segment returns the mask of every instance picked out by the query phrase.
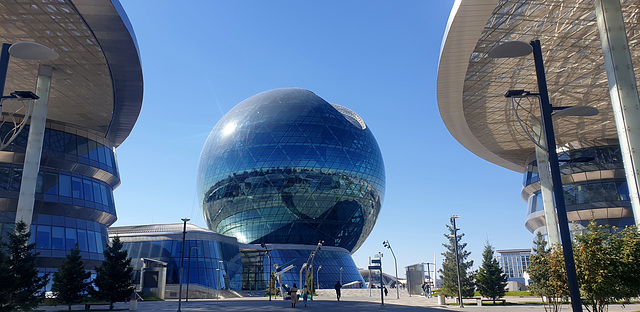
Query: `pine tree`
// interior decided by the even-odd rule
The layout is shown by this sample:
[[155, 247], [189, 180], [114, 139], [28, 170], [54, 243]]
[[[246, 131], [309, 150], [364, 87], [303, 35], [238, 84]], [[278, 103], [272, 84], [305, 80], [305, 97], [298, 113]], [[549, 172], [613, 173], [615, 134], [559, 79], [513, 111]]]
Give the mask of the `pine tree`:
[[0, 272], [1, 281], [0, 294], [3, 298], [0, 301], [0, 310], [4, 311], [27, 310], [31, 310], [36, 307], [44, 298], [44, 290], [48, 280], [48, 274], [39, 277], [35, 264], [38, 253], [34, 252], [35, 247], [35, 243], [28, 243], [31, 234], [27, 229], [25, 222], [19, 221], [15, 226], [14, 233], [9, 236], [9, 243], [2, 246], [5, 250], [4, 254], [1, 258]]
[[[444, 295], [451, 297], [456, 297], [458, 293], [458, 282], [454, 239], [456, 238], [453, 227], [453, 220], [450, 225], [446, 225], [449, 230], [449, 234], [444, 234], [449, 240], [448, 244], [442, 244], [448, 250], [443, 253], [444, 259], [443, 263], [439, 272], [441, 273], [440, 277], [443, 282], [442, 290]], [[469, 272], [473, 265], [473, 260], [466, 261], [471, 253], [465, 250], [467, 243], [461, 243], [461, 240], [464, 235], [463, 233], [457, 235], [460, 266], [460, 275], [462, 295], [464, 297], [472, 297], [474, 292], [475, 285], [473, 272]]]
[[507, 277], [504, 273], [497, 260], [493, 258], [494, 254], [491, 244], [488, 241], [483, 252], [483, 261], [477, 275], [477, 286], [478, 290], [482, 296], [492, 299], [494, 304], [496, 299], [504, 296], [506, 292], [505, 288], [507, 284]]
[[97, 289], [93, 293], [95, 297], [110, 302], [110, 310], [112, 310], [114, 302], [119, 301], [123, 301], [131, 295], [134, 289], [131, 261], [126, 250], [122, 250], [123, 245], [117, 235], [111, 243], [111, 246], [107, 246], [104, 252], [105, 259], [102, 263], [101, 267], [96, 268], [96, 276], [94, 283]]
[[92, 276], [89, 272], [84, 269], [84, 264], [80, 255], [80, 251], [77, 242], [74, 247], [63, 262], [58, 272], [54, 273], [52, 290], [56, 295], [57, 300], [68, 305], [68, 309], [71, 310], [72, 303], [79, 303], [88, 291], [91, 283], [87, 280]]

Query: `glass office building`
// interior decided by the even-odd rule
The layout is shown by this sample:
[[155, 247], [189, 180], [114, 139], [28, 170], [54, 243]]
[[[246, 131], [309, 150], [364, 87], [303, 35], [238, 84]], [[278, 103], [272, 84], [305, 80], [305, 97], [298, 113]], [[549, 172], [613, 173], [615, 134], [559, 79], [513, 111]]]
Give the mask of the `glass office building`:
[[[593, 218], [600, 224], [607, 224], [621, 228], [630, 225], [634, 224], [629, 197], [629, 191], [624, 173], [620, 146], [612, 139], [610, 145], [590, 146], [584, 144], [567, 144], [559, 149], [560, 168], [562, 175], [565, 201], [568, 217], [578, 229], [585, 227]], [[542, 233], [545, 239], [547, 234], [536, 159], [532, 156], [528, 163], [527, 169], [524, 174], [522, 197], [528, 202], [526, 226], [534, 234], [538, 232]], [[600, 140], [599, 144], [607, 143]]]
[[[39, 253], [36, 264], [40, 273], [55, 272], [73, 246], [78, 243], [87, 270], [101, 265], [103, 249], [108, 240], [107, 228], [117, 220], [113, 190], [121, 183], [115, 151], [126, 139], [136, 122], [142, 105], [143, 83], [141, 66], [135, 36], [127, 17], [117, 0], [63, 1], [30, 4], [27, 8], [23, 2], [10, 0], [1, 2], [3, 13], [0, 17], [0, 37], [6, 44], [28, 41], [42, 44], [52, 49], [60, 56], [56, 59], [28, 62], [10, 53], [0, 119], [0, 229], [5, 236], [13, 230], [17, 218], [25, 221], [31, 229], [31, 238]], [[34, 91], [41, 99], [27, 103], [5, 97], [15, 90]], [[15, 137], [15, 122], [28, 118], [26, 125]], [[35, 84], [50, 78], [50, 87]], [[95, 7], [100, 7], [100, 14], [95, 14]], [[32, 115], [24, 116], [26, 110]], [[39, 151], [40, 139], [43, 147]]]
[[[183, 278], [183, 284], [199, 285], [211, 289], [241, 289], [242, 264], [238, 244], [235, 238], [221, 235], [212, 231], [188, 223], [186, 229], [184, 249]], [[134, 282], [139, 283], [144, 259], [166, 263], [166, 279], [167, 289], [170, 294], [167, 298], [176, 297], [172, 292], [177, 294], [176, 287], [180, 280], [180, 267], [183, 249], [182, 239], [183, 235], [183, 224], [162, 224], [158, 225], [125, 226], [109, 228], [109, 234], [111, 238], [118, 236], [123, 243], [123, 249], [127, 251], [134, 268]]]
[[[198, 169], [197, 184], [200, 203], [209, 228], [222, 234], [236, 237], [241, 244], [273, 244], [279, 246], [290, 244], [295, 247], [272, 250], [274, 258], [279, 257], [284, 262], [306, 261], [310, 252], [304, 245], [315, 245], [322, 240], [325, 246], [344, 248], [345, 252], [326, 253], [326, 260], [319, 252], [316, 267], [321, 264], [329, 277], [340, 273], [332, 267], [340, 267], [353, 279], [362, 280], [353, 261], [344, 259], [348, 254], [357, 250], [372, 230], [383, 202], [385, 183], [385, 174], [382, 156], [376, 141], [367, 125], [356, 113], [342, 106], [330, 104], [310, 91], [294, 88], [269, 90], [244, 100], [227, 113], [214, 127], [203, 148]], [[254, 280], [267, 280], [246, 276], [247, 288], [251, 288]]]

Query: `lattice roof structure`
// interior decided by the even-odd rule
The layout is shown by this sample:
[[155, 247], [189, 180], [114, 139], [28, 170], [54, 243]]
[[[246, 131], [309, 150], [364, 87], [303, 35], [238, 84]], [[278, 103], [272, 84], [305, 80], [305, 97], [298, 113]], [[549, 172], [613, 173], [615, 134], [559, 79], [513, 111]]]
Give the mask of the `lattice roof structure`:
[[[558, 146], [579, 142], [583, 146], [595, 141], [617, 139], [616, 128], [609, 97], [607, 79], [596, 21], [594, 2], [590, 0], [536, 0], [458, 0], [454, 6], [442, 45], [437, 87], [438, 103], [442, 118], [452, 135], [466, 148], [485, 160], [515, 171], [524, 172], [526, 159], [534, 152], [534, 144], [525, 134], [513, 113], [511, 100], [503, 97], [507, 90], [518, 88], [537, 93], [537, 87], [533, 57], [492, 59], [486, 55], [493, 47], [508, 41], [529, 41], [537, 39], [541, 41], [551, 103], [555, 106], [589, 105], [600, 109], [600, 114], [594, 117], [575, 117], [558, 119], [554, 121]], [[637, 46], [640, 38], [640, 1], [621, 0], [629, 44], [636, 67], [640, 63], [640, 50]], [[518, 113], [523, 120], [540, 115], [537, 101], [525, 104]], [[640, 71], [636, 68], [636, 79], [640, 78]]]
[[[0, 1], [0, 43], [14, 43], [22, 41], [37, 42], [55, 50], [60, 56], [57, 60], [41, 62], [27, 61], [11, 57], [4, 94], [17, 90], [34, 90], [39, 64], [54, 67], [48, 113], [48, 122], [57, 124], [61, 127], [70, 126], [111, 142], [117, 147], [130, 133], [139, 115], [142, 103], [143, 85], [141, 65], [133, 31], [124, 11], [117, 1], [101, 0], [85, 0], [81, 1], [61, 0], [28, 1], [18, 0]], [[15, 110], [19, 104], [4, 100], [3, 107], [4, 112]]]

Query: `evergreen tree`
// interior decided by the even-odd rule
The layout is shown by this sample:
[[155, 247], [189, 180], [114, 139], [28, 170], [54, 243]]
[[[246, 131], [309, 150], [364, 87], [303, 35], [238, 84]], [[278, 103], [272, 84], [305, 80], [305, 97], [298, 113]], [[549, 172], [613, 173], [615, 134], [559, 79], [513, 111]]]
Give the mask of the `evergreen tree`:
[[9, 235], [9, 243], [3, 245], [1, 249], [5, 249], [4, 254], [1, 258], [0, 271], [0, 285], [0, 295], [3, 297], [0, 300], [0, 311], [31, 310], [36, 307], [44, 298], [44, 290], [48, 280], [48, 274], [39, 277], [35, 264], [38, 253], [34, 252], [35, 247], [35, 243], [28, 243], [31, 234], [27, 229], [25, 222], [19, 221], [15, 226], [14, 233]]
[[477, 287], [481, 295], [488, 298], [493, 299], [493, 303], [495, 304], [495, 300], [504, 296], [506, 292], [505, 288], [507, 284], [507, 277], [504, 273], [497, 260], [493, 258], [494, 254], [491, 244], [488, 241], [483, 252], [483, 261], [477, 275]]
[[72, 303], [79, 303], [88, 291], [91, 283], [87, 280], [92, 276], [89, 272], [84, 269], [84, 264], [80, 255], [80, 251], [77, 242], [74, 247], [70, 251], [66, 258], [63, 262], [58, 272], [54, 273], [52, 290], [56, 295], [57, 300], [68, 305], [68, 309], [71, 310]]
[[131, 261], [126, 250], [122, 250], [123, 245], [117, 235], [111, 243], [111, 245], [106, 247], [104, 251], [104, 260], [100, 268], [96, 268], [96, 276], [94, 283], [97, 289], [93, 292], [95, 297], [110, 302], [110, 310], [112, 310], [114, 302], [119, 301], [123, 301], [131, 295], [134, 290]]
[[[442, 253], [444, 260], [439, 271], [441, 273], [440, 277], [443, 282], [442, 290], [444, 295], [451, 297], [456, 297], [458, 294], [458, 279], [457, 275], [455, 241], [456, 238], [453, 227], [453, 221], [451, 221], [451, 225], [447, 225], [450, 234], [444, 234], [444, 236], [448, 238], [448, 243], [442, 244], [446, 248], [446, 252]], [[458, 245], [458, 249], [460, 265], [460, 275], [462, 295], [464, 297], [472, 297], [474, 292], [475, 285], [474, 280], [474, 274], [470, 271], [473, 265], [473, 260], [466, 261], [471, 253], [465, 250], [467, 243], [461, 243], [461, 240], [464, 234], [457, 234]]]

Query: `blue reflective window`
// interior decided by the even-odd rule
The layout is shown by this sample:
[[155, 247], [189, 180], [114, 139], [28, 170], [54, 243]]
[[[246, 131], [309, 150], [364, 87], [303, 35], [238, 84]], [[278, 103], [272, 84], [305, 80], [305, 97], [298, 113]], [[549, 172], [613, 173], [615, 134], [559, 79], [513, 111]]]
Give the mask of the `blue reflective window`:
[[75, 228], [71, 228], [67, 227], [66, 230], [66, 247], [67, 245], [69, 250], [70, 249], [74, 247], [77, 242], [77, 233]]
[[51, 226], [45, 225], [38, 225], [37, 227], [36, 242], [36, 247], [39, 249], [51, 249]]
[[78, 243], [81, 251], [89, 251], [87, 236], [87, 231], [85, 230], [79, 229], [77, 230], [78, 238]]
[[94, 201], [93, 190], [92, 182], [88, 180], [83, 180], [84, 198], [86, 200], [90, 201]]
[[98, 253], [103, 253], [104, 243], [105, 243], [103, 239], [102, 240], [102, 235], [98, 232], [94, 232], [95, 234], [95, 239]]
[[106, 164], [106, 160], [105, 149], [104, 145], [97, 143], [97, 145], [98, 159], [100, 163]]
[[77, 146], [78, 154], [78, 156], [87, 158], [89, 157], [88, 146], [88, 139], [83, 137], [78, 136], [77, 139], [78, 148]]
[[89, 158], [92, 160], [98, 161], [98, 153], [97, 149], [96, 142], [91, 140], [88, 140]]
[[109, 202], [109, 198], [107, 190], [107, 187], [104, 185], [100, 185], [102, 202], [104, 205], [111, 206], [111, 203]]
[[65, 229], [62, 227], [54, 226], [52, 227], [51, 242], [51, 249], [64, 250], [65, 250]]
[[74, 154], [72, 155], [77, 155], [77, 136], [69, 133], [65, 133], [64, 139], [65, 141], [64, 146], [65, 153]]
[[88, 247], [90, 252], [97, 252], [96, 242], [95, 235], [93, 231], [87, 231]]
[[72, 195], [71, 177], [66, 175], [59, 175], [59, 195], [64, 196], [71, 197]]
[[81, 178], [76, 177], [72, 177], [72, 187], [73, 197], [78, 199], [82, 199], [84, 198], [83, 193], [83, 182]]
[[96, 182], [92, 182], [93, 186], [93, 190], [94, 200], [96, 203], [103, 203], [103, 199], [101, 197], [101, 193], [100, 184]]

